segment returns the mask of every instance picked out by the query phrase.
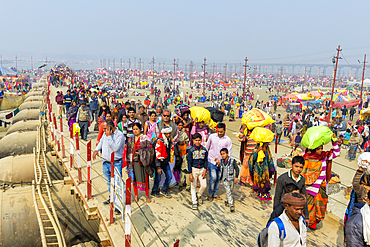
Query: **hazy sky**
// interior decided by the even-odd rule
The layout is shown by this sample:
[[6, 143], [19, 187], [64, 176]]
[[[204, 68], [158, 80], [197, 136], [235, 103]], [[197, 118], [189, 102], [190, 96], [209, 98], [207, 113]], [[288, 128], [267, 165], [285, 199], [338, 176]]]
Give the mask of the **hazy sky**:
[[62, 1], [48, 0], [1, 1], [0, 24], [1, 22], [0, 51], [3, 57], [26, 56], [44, 56], [68, 59], [76, 55], [90, 59], [113, 59], [141, 57], [148, 61], [153, 56], [160, 60], [177, 58], [181, 61], [193, 60], [199, 63], [206, 57], [209, 62], [228, 62], [232, 63], [243, 62], [244, 57], [248, 56], [250, 62], [269, 62], [273, 63], [286, 62], [329, 63], [339, 43], [343, 49], [343, 55], [349, 63], [357, 63], [357, 59], [363, 60], [363, 53], [370, 53], [370, 34], [368, 26], [370, 1], [326, 1], [318, 0], [302, 1], [298, 0], [284, 1], [246, 1], [188, 0], [184, 1], [172, 0], [142, 1], [104, 0], [66, 0]]

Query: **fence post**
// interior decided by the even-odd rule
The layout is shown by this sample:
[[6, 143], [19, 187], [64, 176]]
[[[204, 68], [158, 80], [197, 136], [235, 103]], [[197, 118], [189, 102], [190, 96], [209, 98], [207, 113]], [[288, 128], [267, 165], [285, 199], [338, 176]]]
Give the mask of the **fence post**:
[[62, 158], [65, 158], [65, 151], [64, 138], [63, 127], [62, 118], [60, 118], [60, 126], [61, 138], [62, 154]]
[[174, 247], [179, 247], [179, 243], [180, 241], [181, 240], [177, 239], [174, 244]]
[[112, 152], [111, 155], [111, 172], [110, 189], [110, 206], [111, 204], [110, 213], [110, 224], [113, 224], [114, 220], [113, 216], [114, 204], [113, 206], [114, 192], [114, 159], [114, 152]]
[[74, 165], [73, 164], [74, 157], [73, 152], [74, 154], [73, 141], [74, 141], [73, 134], [73, 130], [74, 129], [70, 130], [70, 168], [72, 169]]
[[91, 199], [92, 198], [91, 195], [91, 139], [87, 144], [87, 199]]
[[53, 123], [52, 125], [53, 120], [51, 116], [51, 110], [50, 110], [51, 108], [49, 104], [49, 117], [50, 129], [53, 143], [55, 139], [54, 134]]
[[80, 147], [79, 137], [79, 133], [76, 133], [76, 151], [77, 159], [76, 161], [78, 169], [78, 176], [79, 184], [83, 183], [82, 182], [81, 164], [81, 160]]
[[131, 245], [131, 219], [130, 221], [131, 213], [131, 178], [130, 175], [126, 181], [126, 197], [125, 204], [126, 202], [125, 209], [125, 247], [130, 247]]
[[55, 130], [55, 135], [56, 139], [55, 139], [57, 147], [58, 147], [58, 153], [60, 150], [59, 136], [58, 134], [57, 125], [55, 113], [53, 113], [53, 119]]

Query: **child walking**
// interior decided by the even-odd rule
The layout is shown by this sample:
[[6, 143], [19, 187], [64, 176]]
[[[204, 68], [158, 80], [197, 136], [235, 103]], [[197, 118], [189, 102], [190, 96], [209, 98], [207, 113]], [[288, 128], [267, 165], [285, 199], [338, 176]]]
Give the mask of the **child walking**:
[[[192, 207], [193, 210], [197, 210], [199, 205], [203, 204], [203, 201], [201, 197], [203, 193], [207, 186], [206, 177], [206, 173], [208, 165], [208, 153], [206, 149], [201, 145], [202, 137], [199, 133], [195, 133], [192, 137], [193, 141], [193, 145], [188, 151], [188, 155], [187, 159], [188, 163], [189, 179], [191, 183]], [[200, 188], [197, 195], [196, 193], [197, 183], [198, 178], [200, 183]]]
[[239, 169], [234, 158], [229, 157], [228, 150], [227, 148], [222, 148], [220, 151], [221, 157], [221, 161], [220, 161], [216, 158], [215, 160], [218, 166], [220, 166], [221, 174], [221, 181], [223, 181], [226, 192], [225, 202], [225, 206], [228, 207], [230, 206], [230, 211], [233, 212], [235, 211], [235, 208], [232, 195], [232, 191], [235, 183], [236, 184], [237, 183], [239, 174]]

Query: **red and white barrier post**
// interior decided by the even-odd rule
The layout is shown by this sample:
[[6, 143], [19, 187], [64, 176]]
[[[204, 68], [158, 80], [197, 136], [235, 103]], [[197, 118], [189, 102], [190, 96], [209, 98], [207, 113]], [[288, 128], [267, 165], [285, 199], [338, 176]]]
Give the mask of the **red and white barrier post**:
[[74, 151], [73, 144], [74, 140], [73, 135], [73, 130], [70, 130], [70, 168], [72, 169], [74, 165], [73, 163], [74, 157]]
[[77, 159], [76, 161], [78, 169], [78, 176], [79, 184], [83, 183], [82, 182], [81, 164], [81, 160], [80, 147], [79, 137], [79, 133], [76, 133], [76, 151]]
[[64, 138], [63, 127], [62, 118], [60, 118], [60, 128], [61, 138], [62, 154], [62, 158], [65, 158], [65, 151]]
[[53, 113], [53, 119], [55, 130], [55, 135], [56, 139], [55, 139], [57, 147], [58, 147], [58, 152], [60, 151], [60, 147], [59, 138], [56, 119], [55, 113]]
[[125, 213], [125, 247], [130, 247], [131, 245], [131, 219], [130, 221], [131, 213], [131, 178], [130, 175], [126, 181], [126, 188]]
[[111, 206], [110, 211], [110, 224], [113, 224], [114, 222], [114, 217], [113, 219], [114, 212], [113, 214], [114, 207], [113, 203], [114, 199], [114, 152], [112, 152], [111, 155], [111, 172], [110, 189], [110, 202]]
[[87, 144], [87, 199], [91, 199], [92, 198], [91, 195], [91, 139]]
[[[55, 139], [54, 135], [54, 131], [53, 124], [52, 125], [53, 120], [51, 116], [51, 107], [49, 107], [49, 118], [50, 128], [52, 139], [53, 142]], [[51, 106], [50, 104], [49, 106]]]

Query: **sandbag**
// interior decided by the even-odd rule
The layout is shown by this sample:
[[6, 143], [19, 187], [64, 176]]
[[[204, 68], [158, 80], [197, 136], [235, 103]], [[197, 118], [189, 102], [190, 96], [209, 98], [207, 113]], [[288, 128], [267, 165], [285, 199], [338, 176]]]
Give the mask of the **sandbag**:
[[255, 127], [252, 132], [250, 136], [250, 138], [254, 140], [255, 142], [260, 143], [268, 143], [272, 141], [273, 141], [274, 137], [274, 133], [270, 130], [266, 128], [259, 127]]
[[333, 132], [326, 126], [313, 126], [315, 127], [308, 128], [302, 139], [301, 144], [302, 147], [310, 149], [315, 149], [320, 146], [323, 145], [327, 144], [332, 140], [333, 136]]
[[195, 120], [195, 118], [197, 118], [197, 122], [202, 122], [206, 123], [206, 124], [210, 122], [211, 118], [211, 116], [210, 112], [206, 109], [202, 107], [197, 107], [195, 106], [190, 108], [191, 116], [191, 118]]
[[245, 124], [249, 130], [250, 130], [256, 127], [264, 127], [270, 124], [275, 122], [269, 115], [261, 110], [254, 108], [244, 114], [242, 118], [241, 123], [243, 125]]

